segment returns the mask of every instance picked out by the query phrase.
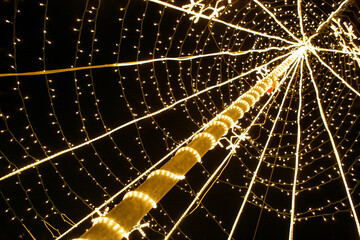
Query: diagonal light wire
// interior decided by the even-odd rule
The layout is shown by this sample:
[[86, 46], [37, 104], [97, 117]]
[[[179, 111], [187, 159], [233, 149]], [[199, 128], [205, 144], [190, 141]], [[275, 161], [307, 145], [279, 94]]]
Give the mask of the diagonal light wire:
[[296, 191], [297, 181], [299, 162], [299, 153], [301, 138], [301, 128], [300, 121], [301, 117], [302, 101], [302, 91], [303, 71], [303, 63], [304, 59], [302, 57], [301, 61], [300, 70], [299, 92], [299, 103], [297, 115], [297, 140], [296, 145], [295, 160], [294, 177], [293, 182], [292, 197], [291, 210], [290, 225], [289, 236], [289, 240], [293, 240], [293, 233], [295, 221], [295, 203]]
[[259, 160], [259, 162], [254, 172], [253, 171], [253, 176], [250, 183], [247, 191], [245, 195], [241, 206], [237, 216], [232, 227], [232, 229], [228, 238], [228, 240], [232, 239], [234, 232], [239, 220], [251, 191], [253, 185], [258, 172], [264, 157], [267, 147], [269, 144], [272, 135], [275, 129], [276, 124], [280, 115], [281, 111], [286, 99], [286, 97], [292, 81], [296, 72], [295, 69], [297, 69], [299, 62], [298, 60], [297, 63], [293, 65], [293, 68], [284, 75], [283, 79], [286, 79], [289, 74], [292, 70], [294, 70], [293, 74], [285, 92], [284, 97], [280, 106], [279, 109], [278, 113], [276, 117], [268, 138], [265, 145]]
[[302, 41], [296, 37], [293, 33], [280, 22], [273, 13], [266, 8], [262, 3], [257, 0], [252, 0], [256, 3], [268, 13], [275, 21], [275, 22], [279, 24], [281, 28], [282, 28], [295, 40], [300, 43]]
[[328, 126], [324, 113], [320, 100], [319, 94], [314, 77], [313, 76], [312, 70], [308, 61], [307, 56], [306, 59], [306, 64], [308, 69], [310, 73], [311, 80], [313, 84], [316, 95], [317, 102], [319, 111], [325, 128], [328, 134], [337, 162], [337, 163], [339, 170], [344, 186], [347, 196], [349, 202], [351, 207], [352, 212], [356, 225], [358, 232], [359, 237], [360, 235], [360, 226], [358, 218], [356, 211], [350, 192], [342, 166], [340, 157], [336, 147], [336, 145], [331, 132]]

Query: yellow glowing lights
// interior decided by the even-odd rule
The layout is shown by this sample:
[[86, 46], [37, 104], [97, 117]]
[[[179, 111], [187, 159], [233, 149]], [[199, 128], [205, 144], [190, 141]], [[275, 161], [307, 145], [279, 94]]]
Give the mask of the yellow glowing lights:
[[188, 152], [190, 153], [196, 158], [197, 162], [201, 163], [199, 162], [201, 162], [201, 157], [199, 153], [194, 149], [190, 147], [184, 147], [180, 148], [177, 152], [177, 154], [178, 154], [182, 152]]
[[215, 125], [219, 125], [223, 127], [224, 129], [225, 134], [227, 132], [229, 128], [228, 127], [224, 122], [220, 121], [212, 121], [207, 125], [207, 129], [208, 128]]
[[211, 134], [206, 132], [201, 133], [197, 134], [194, 138], [194, 140], [201, 137], [205, 137], [211, 140], [212, 144], [211, 142], [211, 145], [210, 149], [213, 149], [216, 145], [216, 141], [215, 137]]
[[259, 99], [261, 95], [260, 96], [260, 92], [256, 91], [255, 88], [256, 86], [254, 87], [247, 92], [247, 94], [251, 95], [253, 98], [255, 103], [256, 102], [259, 100]]
[[239, 112], [240, 114], [240, 118], [243, 117], [244, 111], [241, 107], [234, 105], [231, 106], [227, 109], [230, 110], [235, 110]]
[[249, 109], [250, 108], [250, 104], [246, 101], [241, 98], [242, 99], [237, 99], [239, 100], [235, 101], [234, 105], [240, 105], [240, 106], [244, 112], [247, 112]]
[[157, 206], [156, 202], [150, 197], [148, 195], [138, 191], [131, 191], [129, 192], [128, 192], [124, 195], [123, 200], [125, 200], [127, 198], [133, 197], [141, 199], [145, 201], [146, 202], [150, 203], [153, 207], [154, 208], [158, 207]]
[[228, 122], [228, 125], [232, 127], [235, 123], [235, 121], [230, 117], [226, 115], [221, 115], [217, 117], [216, 116], [216, 120], [220, 120], [226, 122]]
[[92, 220], [93, 221], [93, 225], [100, 224], [106, 224], [107, 226], [118, 234], [120, 238], [127, 235], [125, 231], [117, 222], [110, 218], [106, 217], [99, 217]]
[[185, 179], [185, 176], [182, 175], [178, 175], [166, 170], [156, 170], [152, 172], [148, 175], [147, 179], [148, 177], [148, 179], [156, 175], [160, 175], [169, 177], [175, 180], [181, 180]]

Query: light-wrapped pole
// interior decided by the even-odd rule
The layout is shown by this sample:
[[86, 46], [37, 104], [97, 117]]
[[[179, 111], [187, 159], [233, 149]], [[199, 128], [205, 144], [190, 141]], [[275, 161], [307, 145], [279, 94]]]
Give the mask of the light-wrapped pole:
[[301, 53], [301, 50], [297, 50], [287, 58], [262, 80], [258, 82], [249, 90], [232, 103], [228, 108], [208, 123], [203, 131], [194, 136], [193, 140], [186, 146], [179, 149], [175, 155], [165, 164], [161, 168], [150, 173], [147, 178], [136, 190], [126, 193], [122, 201], [105, 216], [94, 219], [92, 227], [80, 237], [80, 239], [97, 240], [118, 240], [128, 236], [128, 234], [132, 229], [152, 208], [156, 208], [156, 204], [160, 201], [162, 197], [173, 188], [196, 163], [201, 161], [202, 156], [216, 145], [218, 141], [222, 136], [226, 135], [228, 130], [248, 111], [273, 84], [278, 78], [282, 76], [289, 67]]

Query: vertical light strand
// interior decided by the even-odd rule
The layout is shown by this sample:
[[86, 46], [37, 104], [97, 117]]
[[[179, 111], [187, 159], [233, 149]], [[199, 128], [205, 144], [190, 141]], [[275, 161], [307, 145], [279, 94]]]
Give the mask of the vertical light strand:
[[303, 58], [301, 59], [300, 70], [299, 93], [299, 102], [297, 116], [297, 140], [296, 144], [295, 161], [294, 177], [293, 184], [292, 195], [291, 212], [290, 225], [289, 236], [289, 240], [293, 240], [293, 233], [295, 221], [295, 206], [296, 190], [299, 162], [299, 154], [301, 138], [301, 124], [300, 120], [301, 120], [302, 99], [302, 91], [303, 71], [303, 63], [304, 59]]
[[[228, 240], [232, 239], [235, 229], [242, 213], [250, 193], [260, 167], [263, 160], [264, 155], [276, 125], [277, 121], [279, 117], [286, 98], [287, 93], [290, 87], [290, 85], [293, 79], [295, 74], [295, 70], [288, 85], [286, 89], [286, 91], [277, 115], [274, 121], [274, 123], [267, 140], [259, 160], [259, 162], [254, 172], [247, 191], [245, 196], [244, 196], [242, 204], [233, 225], [230, 233], [228, 237]], [[292, 60], [295, 61], [299, 54], [303, 52], [304, 50], [302, 47], [301, 49], [297, 51], [292, 55], [292, 57], [296, 58]], [[285, 66], [281, 66], [282, 72], [279, 72], [280, 77], [289, 67], [289, 66], [292, 62]], [[286, 75], [283, 77], [285, 78], [287, 77], [290, 71], [288, 71]], [[295, 69], [298, 67], [296, 65]]]
[[311, 80], [313, 84], [316, 95], [316, 98], [319, 109], [320, 114], [326, 130], [328, 134], [330, 141], [332, 145], [339, 169], [340, 174], [342, 179], [349, 203], [350, 203], [351, 208], [358, 232], [359, 238], [360, 236], [360, 226], [358, 218], [355, 207], [353, 203], [349, 188], [346, 179], [342, 166], [340, 157], [338, 152], [331, 132], [328, 126], [323, 110], [320, 100], [319, 94], [314, 77], [313, 76], [312, 70], [308, 61], [307, 56], [306, 58], [306, 64], [308, 69], [310, 73]]

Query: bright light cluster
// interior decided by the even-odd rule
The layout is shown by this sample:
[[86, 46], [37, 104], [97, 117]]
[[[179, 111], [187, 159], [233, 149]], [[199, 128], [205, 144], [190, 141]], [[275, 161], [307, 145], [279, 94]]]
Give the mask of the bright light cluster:
[[156, 170], [152, 172], [148, 175], [148, 178], [150, 178], [156, 175], [160, 175], [169, 177], [175, 180], [181, 180], [185, 179], [185, 176], [181, 175], [178, 175], [166, 170]]
[[216, 145], [217, 144], [216, 141], [215, 137], [211, 134], [206, 132], [204, 132], [197, 134], [194, 138], [194, 140], [198, 138], [204, 137], [210, 139], [211, 143], [211, 145], [210, 149], [213, 149]]
[[207, 124], [207, 128], [211, 127], [212, 126], [219, 125], [223, 127], [225, 133], [226, 135], [226, 131], [227, 132], [229, 128], [225, 123], [221, 121], [215, 120], [216, 121], [211, 121], [211, 122]]
[[124, 195], [123, 200], [125, 200], [127, 198], [133, 197], [138, 198], [146, 202], [150, 203], [153, 207], [154, 208], [158, 207], [157, 206], [156, 202], [146, 194], [143, 193], [138, 191], [132, 191], [128, 192]]
[[107, 217], [99, 217], [92, 220], [93, 221], [93, 225], [100, 224], [105, 224], [111, 229], [116, 232], [121, 239], [126, 233], [124, 229], [118, 223], [112, 219]]
[[177, 152], [177, 154], [178, 154], [182, 152], [188, 152], [192, 154], [196, 159], [198, 163], [201, 163], [201, 157], [199, 153], [194, 149], [190, 147], [184, 147], [180, 148]]

